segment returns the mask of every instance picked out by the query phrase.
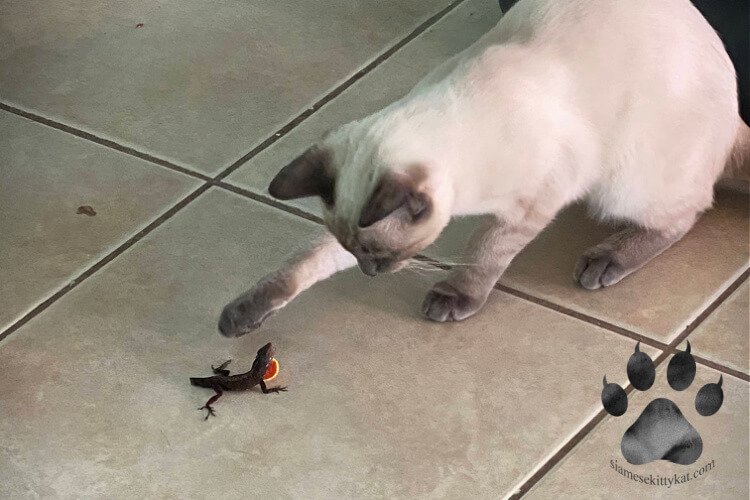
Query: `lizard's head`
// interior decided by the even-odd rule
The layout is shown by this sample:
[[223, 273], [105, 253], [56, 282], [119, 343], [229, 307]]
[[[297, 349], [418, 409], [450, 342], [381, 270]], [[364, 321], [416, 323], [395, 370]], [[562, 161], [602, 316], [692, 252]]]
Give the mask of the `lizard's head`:
[[256, 357], [253, 363], [251, 370], [255, 373], [259, 372], [262, 374], [264, 373], [272, 362], [275, 352], [273, 345], [269, 342], [260, 348], [257, 352]]
[[260, 348], [257, 352], [256, 359], [261, 359], [269, 361], [274, 356], [275, 352], [273, 345], [269, 342]]

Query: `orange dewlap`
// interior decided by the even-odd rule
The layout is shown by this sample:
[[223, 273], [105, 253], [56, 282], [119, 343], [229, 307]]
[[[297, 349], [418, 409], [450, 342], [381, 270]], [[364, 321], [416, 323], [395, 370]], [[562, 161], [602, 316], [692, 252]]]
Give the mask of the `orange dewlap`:
[[280, 369], [278, 361], [274, 358], [272, 358], [263, 377], [263, 381], [266, 382], [270, 381], [276, 378], [278, 374]]

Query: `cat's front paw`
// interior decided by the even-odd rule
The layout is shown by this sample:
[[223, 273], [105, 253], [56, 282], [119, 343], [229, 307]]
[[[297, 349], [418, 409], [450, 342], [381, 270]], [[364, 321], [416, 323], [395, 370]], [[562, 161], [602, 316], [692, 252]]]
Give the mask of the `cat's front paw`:
[[439, 322], [460, 321], [469, 317], [476, 313], [483, 305], [485, 301], [476, 299], [458, 290], [448, 282], [444, 281], [436, 284], [424, 299], [422, 306], [422, 312], [428, 319]]
[[269, 278], [261, 281], [253, 288], [224, 307], [220, 317], [218, 327], [221, 334], [227, 337], [239, 337], [259, 328], [265, 320], [289, 301], [290, 294], [289, 287], [279, 278]]

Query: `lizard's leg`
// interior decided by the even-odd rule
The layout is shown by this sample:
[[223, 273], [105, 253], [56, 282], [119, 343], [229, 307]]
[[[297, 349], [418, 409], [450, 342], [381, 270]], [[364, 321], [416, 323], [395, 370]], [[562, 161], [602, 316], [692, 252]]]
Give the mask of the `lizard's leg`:
[[260, 387], [263, 393], [265, 394], [283, 392], [287, 391], [287, 387], [285, 386], [280, 386], [269, 388], [266, 386], [265, 382], [261, 380], [260, 383]]
[[357, 263], [355, 257], [341, 246], [332, 234], [326, 234], [309, 249], [295, 256], [280, 269], [263, 278], [251, 289], [237, 298], [225, 307], [221, 315], [218, 326], [222, 335], [229, 337], [241, 336], [260, 327], [264, 320], [276, 311], [282, 308], [300, 293], [319, 281], [326, 279], [336, 272], [352, 267]]
[[201, 410], [206, 409], [207, 413], [204, 420], [207, 420], [211, 416], [215, 416], [215, 411], [211, 405], [217, 401], [224, 393], [218, 387], [214, 387], [215, 393], [205, 404], [205, 405], [197, 409]]
[[216, 374], [224, 376], [229, 376], [231, 371], [225, 368], [230, 364], [232, 360], [230, 359], [222, 363], [217, 367], [212, 366], [211, 364], [211, 368], [214, 374]]

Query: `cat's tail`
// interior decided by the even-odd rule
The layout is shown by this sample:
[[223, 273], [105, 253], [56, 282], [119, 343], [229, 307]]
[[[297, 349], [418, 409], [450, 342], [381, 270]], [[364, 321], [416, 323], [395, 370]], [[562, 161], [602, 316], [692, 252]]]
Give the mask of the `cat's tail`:
[[741, 120], [740, 121], [734, 145], [729, 157], [723, 174], [717, 183], [717, 187], [729, 189], [746, 193], [750, 193], [750, 127]]

